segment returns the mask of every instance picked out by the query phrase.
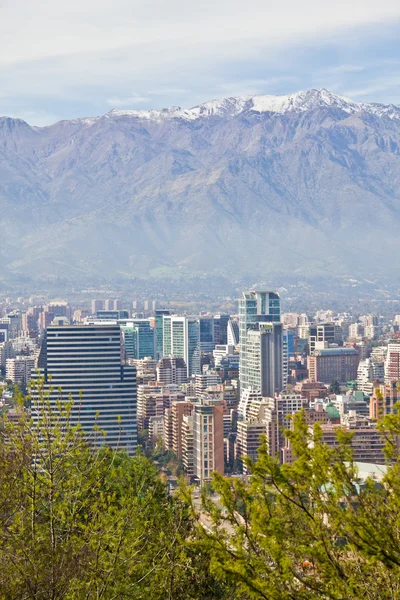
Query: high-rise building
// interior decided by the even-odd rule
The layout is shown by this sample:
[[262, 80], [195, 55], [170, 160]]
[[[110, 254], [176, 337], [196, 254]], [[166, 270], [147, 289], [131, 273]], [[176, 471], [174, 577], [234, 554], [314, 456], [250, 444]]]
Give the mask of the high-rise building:
[[201, 483], [211, 480], [214, 470], [220, 474], [224, 475], [224, 442], [223, 419], [223, 406], [212, 404], [199, 404], [194, 406], [193, 415], [193, 470], [196, 477]]
[[200, 350], [204, 352], [212, 352], [215, 347], [214, 334], [214, 317], [210, 315], [205, 316], [199, 316], [200, 332]]
[[157, 354], [156, 357], [158, 360], [163, 357], [163, 319], [164, 315], [170, 315], [170, 311], [166, 309], [156, 309], [155, 312], [155, 324], [156, 346], [156, 350]]
[[237, 346], [239, 343], [239, 324], [237, 320], [229, 319], [227, 329], [227, 344], [233, 346]]
[[192, 415], [194, 404], [188, 401], [176, 401], [170, 409], [172, 414], [172, 448], [178, 458], [178, 459], [182, 459], [182, 455], [183, 450], [182, 443], [182, 428], [183, 420], [184, 416], [188, 416]]
[[200, 357], [200, 329], [199, 318], [195, 317], [163, 315], [163, 355], [166, 356], [172, 355], [183, 358], [186, 364], [188, 377], [201, 372]]
[[316, 349], [319, 348], [329, 347], [330, 344], [340, 344], [342, 341], [342, 335], [341, 326], [331, 322], [329, 323], [319, 323], [310, 326], [310, 330], [308, 338], [309, 348], [310, 355], [313, 354]]
[[248, 329], [246, 337], [246, 348], [245, 355], [240, 354], [240, 389], [244, 391], [248, 387], [260, 391], [262, 396], [274, 396], [275, 393], [283, 390], [284, 386], [284, 373], [283, 332], [283, 326], [279, 323], [263, 323], [258, 323], [259, 329]]
[[[50, 401], [54, 406], [59, 397], [58, 387], [62, 388], [63, 397], [67, 400], [70, 394], [74, 402], [71, 423], [80, 423], [90, 442], [96, 445], [105, 444], [113, 448], [126, 449], [130, 456], [134, 454], [136, 447], [136, 371], [134, 367], [123, 365], [121, 358], [122, 347], [120, 327], [116, 325], [88, 325], [86, 326], [59, 326], [49, 327], [45, 332], [38, 360], [38, 367], [44, 379], [44, 389], [50, 392]], [[40, 418], [40, 399], [34, 395], [32, 401], [32, 415], [35, 420]], [[107, 434], [105, 438], [92, 430], [96, 425]]]
[[272, 396], [283, 389], [283, 327], [280, 321], [280, 297], [276, 292], [264, 291], [245, 291], [239, 301], [240, 358], [240, 387], [241, 395], [250, 387], [260, 392], [262, 396]]
[[154, 359], [156, 355], [155, 335], [155, 331], [149, 319], [132, 319], [131, 321], [127, 321], [124, 325], [121, 325], [121, 329], [125, 348], [126, 358], [139, 359], [143, 359], [147, 357]]
[[385, 364], [385, 383], [389, 384], [393, 382], [400, 381], [400, 343], [389, 343], [387, 347], [387, 352]]
[[228, 345], [228, 323], [231, 317], [227, 314], [219, 314], [214, 316], [214, 341], [215, 345]]
[[100, 300], [96, 299], [91, 301], [91, 311], [94, 316], [98, 311], [103, 310], [104, 310], [105, 306], [105, 304], [103, 300]]
[[51, 312], [47, 311], [42, 311], [39, 315], [38, 323], [40, 332], [41, 331], [43, 331], [48, 328], [54, 319], [55, 318], [55, 314]]

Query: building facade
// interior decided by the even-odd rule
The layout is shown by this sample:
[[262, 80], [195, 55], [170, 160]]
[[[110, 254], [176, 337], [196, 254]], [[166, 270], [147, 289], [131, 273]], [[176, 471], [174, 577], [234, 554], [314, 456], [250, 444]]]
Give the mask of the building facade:
[[[136, 421], [136, 371], [134, 367], [124, 365], [121, 358], [122, 348], [121, 333], [119, 325], [102, 326], [88, 325], [86, 326], [59, 326], [49, 327], [45, 332], [38, 360], [38, 367], [41, 375], [44, 379], [44, 389], [50, 392], [50, 401], [54, 406], [59, 397], [58, 386], [62, 389], [63, 398], [67, 399], [70, 394], [74, 402], [71, 421], [74, 424], [80, 423], [89, 441], [95, 445], [105, 444], [117, 449], [125, 449], [131, 455], [135, 454], [137, 440]], [[34, 394], [32, 400], [32, 415], [35, 421], [40, 419], [41, 405], [38, 395]], [[106, 433], [106, 438], [93, 432], [96, 426]]]

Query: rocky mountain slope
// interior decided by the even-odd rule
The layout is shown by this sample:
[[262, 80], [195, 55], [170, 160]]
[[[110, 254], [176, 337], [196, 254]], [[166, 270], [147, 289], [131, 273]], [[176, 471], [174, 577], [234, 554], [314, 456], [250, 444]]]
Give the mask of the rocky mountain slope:
[[279, 97], [261, 96], [209, 102], [195, 108], [140, 111], [113, 110], [102, 117], [75, 119], [40, 128], [6, 117], [0, 118], [0, 195], [2, 243], [0, 253], [0, 275], [4, 279], [14, 274], [32, 277], [103, 278], [177, 274], [189, 271], [257, 276], [278, 273], [358, 275], [364, 277], [390, 275], [397, 266], [400, 249], [400, 107], [358, 103], [321, 89]]

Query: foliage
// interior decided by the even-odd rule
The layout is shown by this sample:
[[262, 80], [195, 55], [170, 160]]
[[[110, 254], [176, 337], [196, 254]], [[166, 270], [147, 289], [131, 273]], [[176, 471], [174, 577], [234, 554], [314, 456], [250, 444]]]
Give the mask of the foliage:
[[400, 464], [398, 454], [400, 430], [400, 415], [391, 415], [380, 424], [387, 441], [386, 458], [391, 463], [381, 485], [372, 479], [363, 482], [359, 481], [350, 446], [351, 436], [341, 430], [338, 435], [339, 445], [335, 448], [329, 448], [321, 442], [321, 429], [317, 424], [311, 433], [305, 422], [303, 413], [294, 418], [294, 428], [287, 432], [296, 460], [292, 465], [281, 465], [269, 456], [265, 439], [256, 462], [247, 461], [253, 473], [249, 484], [215, 475], [214, 488], [219, 496], [219, 502], [209, 495], [203, 495], [203, 513], [211, 526], [200, 528], [201, 545], [212, 556], [212, 569], [223, 581], [236, 583], [238, 592], [249, 598], [308, 600], [319, 599], [394, 599], [400, 597]]
[[[96, 450], [90, 447], [81, 426], [71, 424], [73, 402], [69, 399], [63, 399], [61, 393], [55, 407], [39, 379], [32, 390], [40, 405], [39, 419], [34, 423], [25, 412], [18, 423], [11, 423], [4, 417], [0, 433], [0, 598], [6, 600], [155, 599], [200, 598], [199, 587], [209, 591], [203, 597], [216, 598], [224, 587], [210, 576], [208, 555], [194, 553], [192, 545], [195, 535], [192, 518], [186, 504], [178, 498], [170, 496], [153, 463], [140, 454], [133, 458], [105, 447]], [[103, 433], [94, 428], [93, 437], [101, 441]]]
[[339, 395], [341, 391], [339, 382], [337, 379], [332, 381], [330, 386], [329, 389], [329, 393]]

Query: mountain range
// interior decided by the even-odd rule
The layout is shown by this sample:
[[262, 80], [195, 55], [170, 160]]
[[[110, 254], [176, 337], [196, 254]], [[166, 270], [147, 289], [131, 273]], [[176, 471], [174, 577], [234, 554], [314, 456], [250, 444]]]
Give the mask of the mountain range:
[[3, 281], [17, 277], [40, 279], [64, 278], [83, 282], [85, 278], [182, 277], [190, 273], [264, 277], [276, 272], [306, 275], [338, 275], [369, 278], [395, 275], [400, 253], [400, 106], [356, 102], [321, 88], [282, 96], [258, 96], [211, 101], [191, 109], [173, 108], [147, 111], [115, 109], [103, 116], [62, 121], [46, 127], [34, 127], [19, 119], [0, 117], [0, 196], [2, 243], [0, 251], [0, 276]]

